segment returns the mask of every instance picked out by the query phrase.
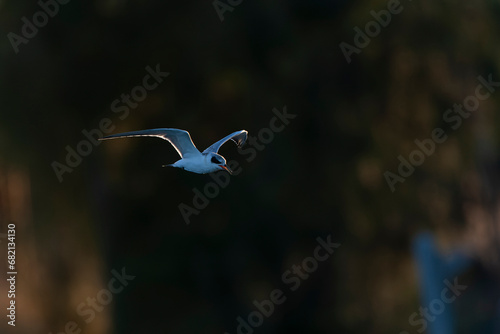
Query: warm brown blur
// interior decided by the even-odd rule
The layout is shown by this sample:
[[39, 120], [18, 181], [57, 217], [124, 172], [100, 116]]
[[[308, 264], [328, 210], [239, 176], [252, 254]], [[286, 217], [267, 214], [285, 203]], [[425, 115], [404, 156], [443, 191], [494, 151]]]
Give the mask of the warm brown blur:
[[[32, 22], [41, 5], [34, 1], [0, 1], [0, 23], [4, 37], [0, 43], [0, 275], [0, 333], [56, 333], [82, 330], [80, 334], [137, 333], [238, 333], [238, 316], [246, 321], [256, 307], [254, 301], [270, 300], [273, 290], [283, 290], [286, 300], [253, 329], [254, 333], [420, 333], [408, 318], [425, 305], [424, 258], [417, 257], [419, 235], [429, 232], [436, 242], [436, 265], [450, 282], [457, 277], [468, 289], [435, 320], [452, 319], [456, 333], [498, 333], [500, 312], [500, 191], [499, 121], [500, 85], [500, 5], [497, 1], [405, 0], [364, 46], [357, 44], [357, 30], [367, 34], [365, 26], [395, 1], [299, 0], [277, 2], [244, 0], [219, 16], [212, 1], [75, 1], [59, 4], [57, 12], [31, 37], [13, 46], [11, 32], [23, 37], [23, 17]], [[100, 142], [96, 139], [105, 134], [170, 126], [188, 130], [200, 151], [235, 130], [247, 129], [251, 138], [242, 152], [229, 142], [218, 151], [229, 161], [236, 160], [242, 169], [201, 208], [196, 208], [196, 191], [203, 193], [214, 177], [161, 167], [180, 158], [168, 142], [155, 138], [131, 138]], [[7, 325], [6, 232], [8, 223], [16, 224], [16, 328]], [[328, 238], [341, 245], [309, 274], [294, 291], [286, 271], [314, 256], [318, 237]], [[188, 223], [178, 207], [181, 202], [194, 208]], [[345, 42], [357, 50], [346, 56], [340, 45]], [[296, 118], [279, 119], [285, 110]], [[433, 140], [434, 146], [418, 146]]]

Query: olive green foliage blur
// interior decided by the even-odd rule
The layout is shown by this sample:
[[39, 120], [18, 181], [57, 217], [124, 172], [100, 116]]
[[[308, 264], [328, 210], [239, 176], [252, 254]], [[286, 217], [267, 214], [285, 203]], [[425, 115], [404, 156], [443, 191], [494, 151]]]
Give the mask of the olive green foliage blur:
[[[480, 76], [500, 81], [499, 3], [492, 1], [401, 1], [401, 10], [363, 47], [356, 46], [355, 37], [380, 11], [389, 8], [386, 0], [355, 1], [295, 0], [274, 2], [245, 0], [224, 13], [223, 22], [211, 1], [173, 1], [139, 0], [68, 1], [16, 51], [7, 33], [23, 36], [23, 16], [30, 22], [41, 7], [36, 1], [0, 1], [1, 42], [0, 47], [0, 193], [1, 223], [18, 222], [20, 268], [18, 333], [60, 333], [71, 320], [85, 333], [237, 333], [238, 317], [246, 318], [256, 308], [252, 301], [269, 299], [272, 290], [286, 288], [281, 275], [313, 253], [319, 236], [341, 245], [274, 311], [254, 333], [395, 333], [411, 329], [407, 317], [419, 308], [419, 281], [410, 249], [415, 234], [428, 229], [437, 235], [444, 250], [462, 242], [475, 249], [473, 237], [487, 245], [490, 236], [469, 213], [491, 212], [496, 199], [485, 187], [485, 175], [496, 179], [497, 137], [499, 92], [494, 92], [454, 130], [442, 119], [445, 112], [474, 93]], [[219, 151], [228, 160], [238, 160], [241, 170], [187, 226], [178, 207], [180, 203], [192, 204], [195, 189], [201, 190], [213, 178], [161, 166], [178, 160], [177, 152], [165, 141], [155, 138], [132, 138], [93, 143], [100, 133], [114, 133], [161, 127], [187, 129], [200, 150], [231, 132], [245, 128], [254, 138], [284, 106], [296, 117], [249, 161], [229, 142]], [[406, 159], [418, 147], [415, 141], [429, 139], [436, 128], [443, 128], [447, 137], [392, 193], [384, 172], [398, 173], [400, 155]], [[78, 305], [97, 295], [123, 266], [135, 278], [88, 322], [77, 311]], [[156, 66], [168, 73], [141, 101], [129, 97]], [[74, 151], [85, 140], [91, 143], [90, 152], [73, 168], [67, 162], [68, 147]], [[348, 43], [357, 49], [347, 61], [340, 43]], [[54, 161], [68, 167], [60, 181], [54, 169]], [[11, 330], [1, 323], [0, 330]]]

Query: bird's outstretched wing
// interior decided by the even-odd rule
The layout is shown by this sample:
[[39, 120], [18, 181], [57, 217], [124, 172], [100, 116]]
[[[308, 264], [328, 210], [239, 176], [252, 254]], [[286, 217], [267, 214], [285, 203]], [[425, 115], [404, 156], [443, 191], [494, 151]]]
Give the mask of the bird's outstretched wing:
[[191, 139], [190, 135], [187, 131], [173, 128], [157, 128], [159, 129], [154, 129], [135, 131], [122, 133], [106, 136], [99, 139], [102, 140], [129, 137], [140, 137], [144, 136], [153, 137], [157, 137], [169, 141], [183, 159], [187, 155], [200, 155], [199, 150], [195, 146]]
[[210, 152], [212, 152], [217, 153], [220, 148], [223, 144], [229, 140], [233, 140], [238, 146], [239, 147], [241, 147], [245, 142], [246, 141], [248, 132], [245, 130], [242, 130], [234, 132], [233, 133], [216, 142], [202, 152], [204, 154]]

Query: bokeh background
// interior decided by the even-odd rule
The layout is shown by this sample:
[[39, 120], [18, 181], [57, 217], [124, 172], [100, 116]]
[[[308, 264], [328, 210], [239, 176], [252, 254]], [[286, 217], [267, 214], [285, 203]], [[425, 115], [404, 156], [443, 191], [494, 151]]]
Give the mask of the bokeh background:
[[[445, 111], [474, 93], [480, 75], [500, 82], [500, 3], [496, 0], [452, 1], [417, 0], [401, 2], [402, 11], [348, 62], [339, 45], [343, 42], [354, 45], [355, 29], [373, 20], [371, 12], [387, 9], [388, 1], [291, 0], [287, 1], [243, 0], [220, 18], [212, 1], [107, 0], [67, 2], [16, 54], [7, 34], [21, 34], [23, 16], [31, 20], [42, 7], [34, 1], [0, 0], [0, 249], [5, 260], [7, 223], [17, 224], [17, 327], [6, 325], [7, 281], [0, 279], [1, 333], [61, 333], [72, 320], [83, 333], [237, 333], [238, 317], [246, 318], [256, 309], [252, 302], [268, 299], [273, 289], [285, 290], [287, 299], [253, 333], [421, 333], [424, 326], [410, 323], [409, 317], [434, 298], [433, 287], [441, 291], [444, 278], [468, 286], [465, 291], [427, 326], [441, 326], [440, 333], [499, 333], [499, 196], [498, 111], [500, 91], [494, 92], [454, 131], [442, 120]], [[52, 166], [54, 161], [65, 164], [67, 149], [86, 139], [82, 131], [96, 129], [103, 118], [110, 118], [116, 132], [162, 127], [187, 129], [200, 150], [235, 130], [247, 129], [252, 137], [268, 126], [275, 109], [285, 108], [296, 117], [250, 161], [229, 142], [219, 152], [229, 160], [239, 161], [242, 170], [187, 226], [177, 206], [182, 203], [192, 205], [194, 187], [201, 190], [213, 178], [160, 166], [179, 159], [172, 146], [156, 138], [124, 139], [100, 143], [60, 183]], [[416, 147], [414, 140], [428, 138], [435, 127], [444, 128], [448, 138], [392, 193], [383, 174], [387, 171], [397, 173], [400, 155], [407, 158]], [[342, 245], [292, 293], [282, 279], [283, 273], [313, 254], [319, 236]], [[110, 108], [113, 101], [142, 83], [147, 65], [171, 74], [123, 119]], [[78, 306], [99, 293], [122, 267], [135, 278], [89, 323], [77, 311]], [[0, 266], [3, 278], [7, 265], [3, 259]]]

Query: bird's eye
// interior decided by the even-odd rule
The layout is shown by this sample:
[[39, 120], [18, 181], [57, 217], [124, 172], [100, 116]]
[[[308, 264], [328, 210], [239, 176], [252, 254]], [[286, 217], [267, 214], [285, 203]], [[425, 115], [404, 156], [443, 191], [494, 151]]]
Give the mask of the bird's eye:
[[212, 157], [211, 160], [212, 163], [217, 164], [221, 164], [221, 163], [216, 157]]

